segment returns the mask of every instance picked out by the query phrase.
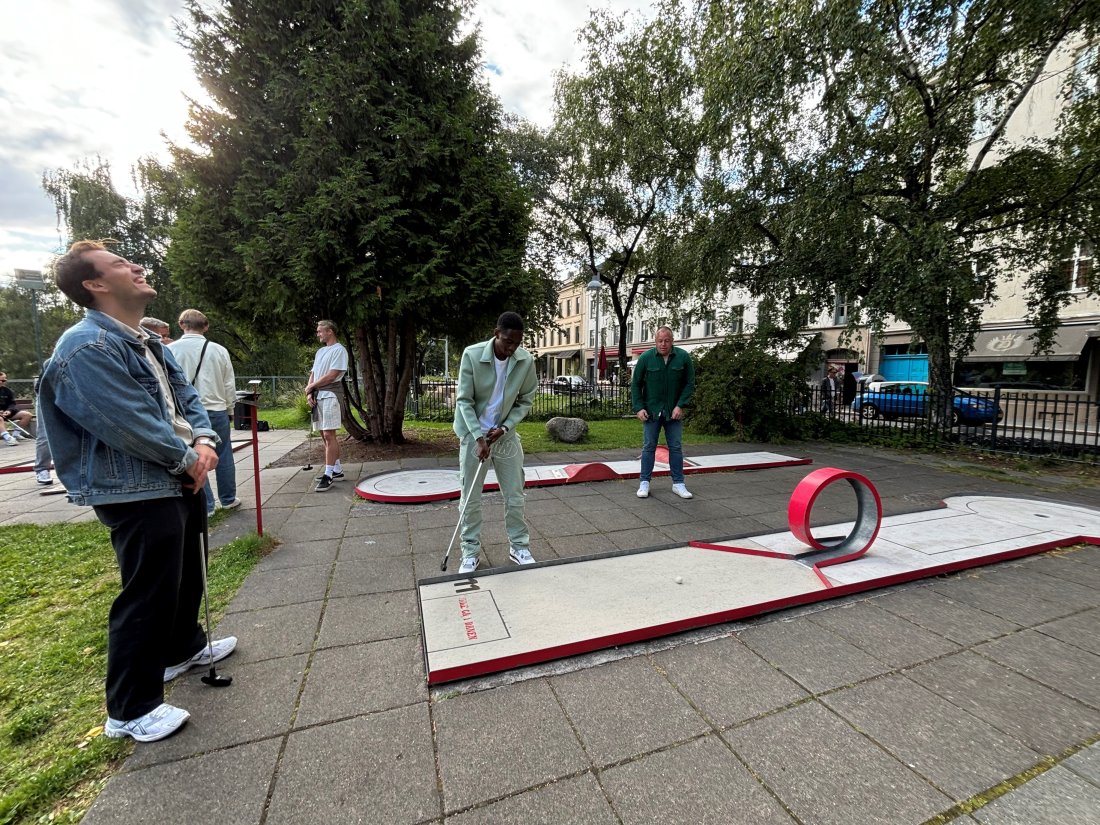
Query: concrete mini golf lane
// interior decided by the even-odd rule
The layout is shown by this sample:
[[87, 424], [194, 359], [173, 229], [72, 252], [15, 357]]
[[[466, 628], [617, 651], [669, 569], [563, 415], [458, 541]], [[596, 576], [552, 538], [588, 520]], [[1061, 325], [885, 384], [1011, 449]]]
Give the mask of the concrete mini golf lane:
[[[429, 684], [471, 677], [657, 637], [798, 605], [1081, 543], [1100, 544], [1100, 510], [1045, 501], [977, 495], [948, 498], [941, 509], [886, 517], [867, 552], [833, 564], [828, 550], [814, 550], [786, 532], [729, 541], [635, 551], [481, 571], [474, 577], [449, 576], [424, 579], [418, 583]], [[856, 523], [819, 528], [821, 533], [853, 534]]]

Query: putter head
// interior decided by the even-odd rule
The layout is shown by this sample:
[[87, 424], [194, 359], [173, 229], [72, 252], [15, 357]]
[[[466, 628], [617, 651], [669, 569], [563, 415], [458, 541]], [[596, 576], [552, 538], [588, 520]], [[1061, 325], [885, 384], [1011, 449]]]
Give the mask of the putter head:
[[208, 675], [201, 677], [201, 681], [206, 684], [213, 687], [228, 687], [232, 682], [232, 676], [218, 676], [214, 667], [212, 665]]
[[444, 572], [446, 571], [448, 564], [448, 560], [444, 559], [442, 563], [441, 562], [440, 570]]

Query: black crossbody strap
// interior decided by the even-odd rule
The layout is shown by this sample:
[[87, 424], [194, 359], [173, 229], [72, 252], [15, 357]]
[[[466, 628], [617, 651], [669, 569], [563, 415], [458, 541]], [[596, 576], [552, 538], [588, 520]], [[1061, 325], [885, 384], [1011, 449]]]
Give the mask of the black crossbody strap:
[[194, 385], [202, 365], [203, 359], [207, 348], [210, 342], [206, 339], [201, 351], [199, 360], [191, 380], [192, 385]]

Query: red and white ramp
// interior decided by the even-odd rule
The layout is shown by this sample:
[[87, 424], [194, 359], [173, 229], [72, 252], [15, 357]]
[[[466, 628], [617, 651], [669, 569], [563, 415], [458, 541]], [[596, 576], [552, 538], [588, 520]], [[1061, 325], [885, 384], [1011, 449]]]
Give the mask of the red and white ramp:
[[481, 571], [473, 577], [449, 576], [421, 580], [418, 584], [428, 679], [434, 685], [657, 637], [776, 610], [1081, 543], [1100, 544], [1100, 510], [1046, 501], [977, 495], [948, 498], [940, 509], [879, 519], [877, 493], [863, 497], [856, 520], [819, 529], [819, 533], [838, 533], [845, 538], [818, 542], [806, 531], [802, 539], [795, 536], [807, 523], [815, 494], [807, 494], [807, 484], [823, 486], [842, 480], [874, 492], [869, 482], [858, 475], [824, 467], [803, 480], [801, 505], [792, 500], [791, 519], [795, 530], [731, 541], [705, 542]]

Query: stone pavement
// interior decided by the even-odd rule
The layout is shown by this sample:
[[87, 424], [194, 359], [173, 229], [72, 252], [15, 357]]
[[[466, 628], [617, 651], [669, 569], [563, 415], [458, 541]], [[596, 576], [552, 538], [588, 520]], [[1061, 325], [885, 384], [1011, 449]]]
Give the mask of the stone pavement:
[[[218, 630], [240, 636], [239, 651], [218, 668], [235, 679], [225, 690], [207, 688], [196, 671], [175, 682], [170, 700], [192, 711], [191, 721], [173, 738], [137, 749], [88, 812], [85, 823], [449, 823], [753, 823], [919, 823], [931, 820], [973, 823], [1100, 823], [1100, 551], [1100, 547], [1058, 552], [430, 690], [425, 683], [414, 582], [435, 574], [457, 518], [455, 502], [408, 506], [371, 503], [355, 498], [351, 480], [398, 464], [346, 468], [349, 481], [322, 495], [310, 492], [313, 474], [292, 468], [263, 471], [266, 526], [283, 542], [245, 581]], [[541, 559], [785, 529], [787, 498], [807, 466], [688, 477], [695, 500], [679, 501], [659, 479], [649, 500], [638, 500], [633, 481], [533, 489], [527, 498], [533, 553]], [[949, 494], [981, 492], [1099, 504], [1096, 490], [995, 481], [944, 470], [940, 459], [840, 448], [724, 444], [689, 448], [693, 454], [769, 449], [864, 473], [877, 485], [887, 514], [930, 508]], [[499, 494], [486, 496], [484, 539], [488, 562], [503, 565], [507, 552]], [[529, 463], [630, 458], [631, 452], [529, 455]], [[221, 525], [215, 540], [249, 528], [255, 514], [244, 509]], [[839, 495], [823, 509], [848, 517], [852, 504]], [[407, 460], [405, 467], [455, 463]]]

